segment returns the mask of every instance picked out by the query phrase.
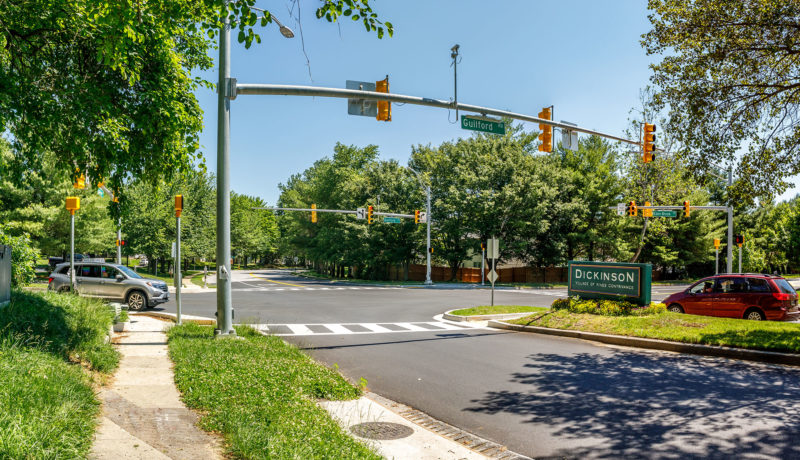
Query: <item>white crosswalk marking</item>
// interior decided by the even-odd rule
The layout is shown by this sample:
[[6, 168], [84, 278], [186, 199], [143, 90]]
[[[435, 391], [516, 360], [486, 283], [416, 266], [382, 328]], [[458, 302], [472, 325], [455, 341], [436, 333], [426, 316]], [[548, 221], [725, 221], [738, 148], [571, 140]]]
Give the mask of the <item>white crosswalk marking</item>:
[[391, 330], [373, 323], [360, 323], [359, 325], [371, 330], [371, 331], [376, 332], [384, 333], [388, 332], [392, 332]]
[[[273, 334], [277, 336], [337, 335], [368, 334], [404, 333], [421, 332], [440, 332], [444, 330], [482, 329], [483, 327], [469, 324], [459, 325], [436, 321], [437, 322], [422, 322], [412, 323], [408, 322], [392, 323], [340, 323], [304, 324], [256, 324], [250, 325], [266, 334]], [[389, 324], [398, 327], [390, 329]]]
[[346, 328], [340, 324], [323, 324], [323, 327], [324, 326], [330, 330], [335, 334], [353, 334], [354, 332]]
[[287, 324], [286, 326], [292, 331], [294, 335], [309, 335], [313, 334], [313, 331], [306, 326], [302, 324]]

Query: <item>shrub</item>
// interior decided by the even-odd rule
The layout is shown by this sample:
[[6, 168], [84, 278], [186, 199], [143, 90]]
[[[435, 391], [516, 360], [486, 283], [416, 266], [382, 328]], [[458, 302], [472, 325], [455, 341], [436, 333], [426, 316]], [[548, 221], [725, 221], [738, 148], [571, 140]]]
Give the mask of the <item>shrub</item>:
[[19, 236], [12, 236], [7, 233], [2, 225], [0, 225], [0, 244], [11, 246], [12, 250], [12, 286], [24, 286], [35, 280], [35, 267], [36, 261], [39, 255], [37, 250], [32, 247], [30, 237], [26, 234]]
[[631, 302], [619, 300], [599, 299], [581, 299], [578, 297], [563, 299], [558, 299], [553, 302], [551, 306], [552, 310], [565, 310], [574, 313], [579, 313], [592, 314], [606, 316], [642, 316], [658, 314], [666, 311], [666, 306], [662, 303], [656, 303], [654, 302], [647, 306], [640, 306]]

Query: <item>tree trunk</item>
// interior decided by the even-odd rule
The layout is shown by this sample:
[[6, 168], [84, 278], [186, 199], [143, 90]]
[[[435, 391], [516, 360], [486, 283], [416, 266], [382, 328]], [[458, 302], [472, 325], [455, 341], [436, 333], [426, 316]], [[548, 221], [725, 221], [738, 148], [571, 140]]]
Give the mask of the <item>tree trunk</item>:
[[643, 240], [646, 233], [646, 230], [648, 225], [649, 219], [644, 219], [644, 223], [640, 238], [639, 246], [636, 252], [631, 261], [631, 263], [635, 263], [638, 259], [641, 254], [644, 245]]
[[404, 271], [403, 276], [403, 281], [406, 282], [408, 281], [409, 277], [409, 267], [410, 263], [407, 259], [404, 263], [403, 267]]
[[457, 260], [451, 260], [450, 263], [450, 280], [451, 282], [456, 280], [458, 268], [459, 268], [459, 261]]

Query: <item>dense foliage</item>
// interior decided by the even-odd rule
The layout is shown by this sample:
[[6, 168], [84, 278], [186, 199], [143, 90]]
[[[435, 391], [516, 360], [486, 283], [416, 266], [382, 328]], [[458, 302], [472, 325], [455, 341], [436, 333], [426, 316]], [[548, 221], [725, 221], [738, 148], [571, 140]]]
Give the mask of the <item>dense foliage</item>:
[[615, 300], [605, 299], [601, 300], [593, 299], [582, 299], [574, 297], [554, 300], [550, 308], [555, 311], [564, 310], [573, 313], [582, 313], [606, 316], [642, 316], [658, 314], [666, 311], [666, 305], [654, 302], [650, 305], [642, 307], [634, 303], [622, 300]]
[[648, 54], [664, 56], [654, 65], [652, 81], [658, 89], [655, 100], [658, 106], [669, 108], [669, 129], [679, 140], [678, 151], [693, 171], [706, 174], [722, 163], [738, 163], [736, 175], [739, 179], [736, 189], [738, 199], [752, 200], [756, 196], [768, 197], [786, 191], [788, 178], [800, 173], [800, 157], [797, 153], [800, 139], [800, 125], [798, 121], [800, 65], [796, 57], [800, 50], [799, 18], [800, 6], [797, 1], [773, 0], [650, 0], [652, 30], [642, 37], [642, 43]]
[[0, 245], [11, 246], [11, 266], [12, 270], [11, 285], [15, 287], [25, 286], [35, 279], [35, 266], [38, 256], [38, 252], [32, 245], [29, 237], [26, 233], [18, 236], [13, 236], [7, 233], [3, 225], [0, 223]]

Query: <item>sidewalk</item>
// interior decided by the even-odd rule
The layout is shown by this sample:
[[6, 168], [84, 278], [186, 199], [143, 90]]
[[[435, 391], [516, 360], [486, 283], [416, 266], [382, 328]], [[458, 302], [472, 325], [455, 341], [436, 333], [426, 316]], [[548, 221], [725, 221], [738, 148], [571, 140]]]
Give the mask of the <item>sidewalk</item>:
[[148, 316], [131, 315], [131, 331], [115, 335], [115, 341], [122, 356], [113, 384], [101, 391], [100, 396], [103, 402], [103, 416], [96, 434], [90, 458], [115, 460], [126, 459], [222, 459], [218, 440], [196, 427], [197, 416], [183, 405], [174, 383], [172, 364], [167, 355], [167, 341], [164, 329], [171, 324]]

